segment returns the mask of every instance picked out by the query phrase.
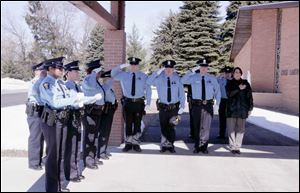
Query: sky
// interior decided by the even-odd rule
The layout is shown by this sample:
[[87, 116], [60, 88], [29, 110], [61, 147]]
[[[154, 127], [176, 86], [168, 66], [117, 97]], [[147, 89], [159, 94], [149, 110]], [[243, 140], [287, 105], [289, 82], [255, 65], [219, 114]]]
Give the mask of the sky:
[[[135, 24], [137, 27], [143, 40], [144, 45], [148, 48], [153, 37], [153, 32], [159, 25], [163, 18], [167, 16], [170, 9], [174, 12], [179, 12], [179, 8], [183, 5], [182, 1], [126, 1], [125, 9], [125, 30], [127, 34], [131, 31], [133, 25]], [[8, 17], [7, 16], [13, 17], [19, 24], [20, 26], [24, 28], [29, 37], [31, 36], [29, 28], [25, 22], [24, 17], [26, 15], [28, 2], [26, 1], [12, 1], [14, 2], [1, 1], [1, 24], [5, 23]], [[78, 9], [78, 11], [74, 17], [74, 27], [77, 31], [76, 35], [81, 36], [83, 30], [82, 30], [76, 26], [81, 26], [82, 19], [86, 17], [85, 14]], [[221, 5], [220, 12], [220, 16], [223, 17], [226, 15], [226, 6], [230, 3], [227, 1], [223, 1], [219, 4]], [[110, 1], [98, 1], [106, 10], [110, 11]], [[2, 24], [1, 27], [1, 41], [3, 41], [2, 32]]]

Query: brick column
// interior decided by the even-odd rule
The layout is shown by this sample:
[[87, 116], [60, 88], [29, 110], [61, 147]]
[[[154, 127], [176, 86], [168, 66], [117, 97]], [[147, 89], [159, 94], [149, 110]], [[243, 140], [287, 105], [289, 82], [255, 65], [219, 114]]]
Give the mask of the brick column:
[[[126, 35], [124, 31], [125, 30], [106, 30], [104, 34], [104, 65], [106, 70], [110, 69], [114, 67], [119, 64], [125, 63]], [[109, 144], [112, 145], [119, 145], [123, 142], [124, 126], [124, 121], [122, 115], [122, 107], [120, 103], [119, 102], [119, 107], [115, 114], [112, 127], [112, 132], [111, 132]], [[117, 96], [118, 101], [120, 101], [121, 96], [122, 98], [122, 93], [120, 83], [117, 81], [115, 81], [114, 86], [114, 90]]]

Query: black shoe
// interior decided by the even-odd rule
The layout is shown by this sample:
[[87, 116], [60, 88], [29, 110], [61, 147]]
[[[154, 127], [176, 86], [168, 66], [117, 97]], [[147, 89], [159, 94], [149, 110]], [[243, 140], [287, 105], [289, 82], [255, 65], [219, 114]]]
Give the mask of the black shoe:
[[193, 153], [196, 154], [200, 152], [200, 148], [198, 147], [194, 149]]
[[232, 155], [233, 154], [236, 154], [236, 150], [231, 150]]
[[81, 182], [81, 181], [80, 177], [74, 177], [76, 178], [72, 178], [69, 180], [75, 183]]
[[236, 150], [236, 154], [241, 154], [240, 150]]
[[81, 175], [78, 177], [82, 180], [85, 179], [85, 176]]
[[139, 145], [133, 145], [133, 149], [137, 152], [141, 152], [142, 151]]
[[105, 153], [107, 157], [111, 157], [113, 155], [107, 152]]
[[132, 149], [132, 145], [130, 144], [126, 144], [122, 151], [125, 152], [127, 152], [131, 150]]
[[63, 188], [59, 191], [62, 192], [70, 192], [70, 189], [66, 188]]
[[96, 165], [87, 165], [86, 167], [90, 169], [98, 169], [98, 166]]
[[200, 151], [204, 154], [208, 154], [209, 153], [207, 149], [203, 149]]
[[165, 147], [161, 147], [160, 153], [163, 153], [167, 151], [167, 148]]
[[105, 160], [109, 160], [109, 157], [105, 154], [103, 155], [102, 156], [101, 154], [100, 159]]
[[170, 153], [176, 153], [175, 148], [174, 147], [170, 147], [169, 149]]
[[43, 167], [39, 165], [37, 166], [29, 166], [30, 169], [38, 171], [43, 170]]
[[97, 159], [95, 161], [97, 165], [103, 165], [103, 162], [101, 160]]

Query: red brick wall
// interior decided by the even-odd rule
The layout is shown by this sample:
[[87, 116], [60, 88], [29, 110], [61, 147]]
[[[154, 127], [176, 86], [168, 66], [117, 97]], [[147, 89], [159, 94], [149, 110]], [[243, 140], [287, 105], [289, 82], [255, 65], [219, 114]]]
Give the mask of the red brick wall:
[[[104, 35], [104, 65], [106, 69], [110, 69], [116, 66], [125, 62], [126, 37], [124, 30], [117, 30], [113, 31], [107, 30]], [[123, 139], [124, 127], [124, 123], [122, 115], [122, 108], [119, 102], [119, 107], [115, 114], [111, 132], [109, 144], [112, 145], [119, 145], [122, 143]], [[122, 95], [121, 87], [119, 82], [115, 82], [114, 85], [114, 89], [117, 96], [117, 98], [120, 102], [120, 98], [123, 96]]]
[[251, 57], [252, 87], [254, 91], [259, 92], [274, 92], [275, 72], [275, 49], [276, 37], [277, 15], [277, 9], [272, 9], [270, 10], [254, 10], [252, 14], [252, 34]]
[[281, 40], [280, 65], [281, 74], [280, 79], [280, 83], [279, 87], [282, 94], [283, 107], [295, 113], [299, 113], [299, 8], [289, 8], [282, 10], [282, 17]]
[[240, 51], [239, 53], [234, 60], [234, 66], [236, 67], [240, 67], [243, 71], [244, 78], [246, 78], [247, 74], [247, 71], [250, 71], [251, 76], [252, 75], [251, 66], [251, 38], [252, 40], [251, 36], [246, 43]]

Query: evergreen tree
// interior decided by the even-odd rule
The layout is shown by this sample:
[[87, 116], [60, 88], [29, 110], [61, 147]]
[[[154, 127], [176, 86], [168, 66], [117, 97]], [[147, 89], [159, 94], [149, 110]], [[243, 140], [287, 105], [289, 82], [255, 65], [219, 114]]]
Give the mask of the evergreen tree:
[[177, 15], [170, 11], [168, 16], [161, 23], [156, 31], [154, 31], [154, 37], [152, 41], [151, 47], [153, 52], [151, 58], [151, 71], [154, 71], [158, 69], [163, 61], [163, 60], [170, 59], [174, 59], [176, 58], [175, 53], [175, 33], [177, 22]]
[[127, 58], [130, 57], [136, 57], [141, 59], [142, 61], [140, 62], [141, 70], [146, 71], [148, 71], [149, 65], [147, 60], [146, 62], [146, 57], [147, 53], [146, 49], [143, 47], [142, 36], [141, 38], [138, 30], [135, 24], [134, 24], [131, 31], [128, 35], [127, 37], [126, 52]]
[[227, 66], [233, 66], [233, 64], [229, 62], [231, 49], [233, 41], [233, 38], [235, 27], [237, 16], [238, 11], [239, 7], [259, 4], [266, 3], [271, 3], [275, 1], [230, 1], [230, 3], [226, 10], [227, 11], [225, 21], [222, 25], [221, 27], [220, 34], [220, 52], [219, 65], [223, 67], [226, 65]]
[[85, 61], [83, 61], [84, 64], [88, 63], [92, 61], [100, 59], [100, 61], [103, 61], [104, 59], [104, 45], [103, 47], [104, 41], [104, 29], [100, 24], [96, 24], [92, 31], [88, 40], [88, 44], [86, 54]]
[[218, 57], [219, 57], [217, 36], [218, 32], [218, 20], [219, 22], [218, 11], [219, 5], [217, 1], [184, 1], [184, 5], [180, 8], [181, 10], [178, 16], [178, 24], [176, 28], [176, 38], [175, 42], [176, 46], [176, 58], [177, 64], [176, 68], [179, 73], [183, 74], [190, 68], [195, 66], [196, 61], [202, 58], [206, 58], [210, 65], [210, 71], [214, 72], [218, 71]]

